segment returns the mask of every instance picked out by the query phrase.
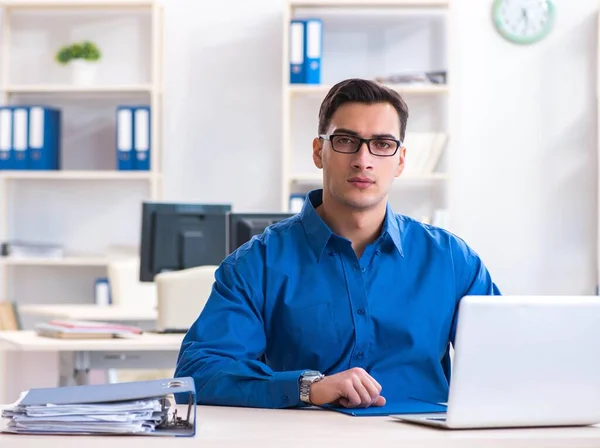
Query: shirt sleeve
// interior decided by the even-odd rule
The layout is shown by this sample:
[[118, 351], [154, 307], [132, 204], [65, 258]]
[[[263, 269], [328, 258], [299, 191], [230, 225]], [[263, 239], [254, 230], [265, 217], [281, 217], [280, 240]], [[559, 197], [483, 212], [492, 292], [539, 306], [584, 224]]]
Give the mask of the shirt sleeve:
[[198, 404], [204, 404], [272, 408], [292, 407], [301, 405], [299, 398], [299, 377], [304, 370], [298, 371], [275, 372], [262, 361], [266, 345], [266, 339], [262, 312], [264, 299], [254, 293], [252, 287], [241, 275], [234, 265], [225, 260], [215, 272], [215, 280], [211, 294], [203, 310], [184, 338], [178, 357], [175, 373], [175, 377], [193, 377], [195, 384]]

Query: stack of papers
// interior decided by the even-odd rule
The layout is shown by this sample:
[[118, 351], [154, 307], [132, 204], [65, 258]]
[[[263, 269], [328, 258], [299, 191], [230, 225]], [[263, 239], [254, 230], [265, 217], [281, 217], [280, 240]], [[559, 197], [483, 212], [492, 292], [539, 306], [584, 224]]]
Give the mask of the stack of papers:
[[[1, 431], [17, 434], [62, 434], [121, 435], [125, 434], [152, 435], [193, 436], [195, 432], [195, 388], [193, 378], [187, 377], [157, 380], [65, 387], [32, 389], [22, 393], [18, 401], [2, 410], [3, 426]], [[188, 396], [188, 406], [179, 409], [184, 415], [178, 416], [175, 394], [183, 394]]]
[[74, 404], [57, 405], [53, 404], [25, 406], [19, 405], [3, 411], [2, 417], [10, 419], [5, 428], [6, 432], [16, 433], [91, 434], [133, 434], [153, 432], [162, 422], [167, 420], [169, 407], [163, 405], [163, 400], [155, 399], [142, 400], [88, 405]]
[[143, 333], [140, 328], [131, 326], [104, 322], [68, 320], [53, 320], [48, 323], [40, 323], [36, 324], [36, 332], [41, 336], [60, 338], [82, 339], [97, 338], [112, 338], [116, 336], [134, 335]]

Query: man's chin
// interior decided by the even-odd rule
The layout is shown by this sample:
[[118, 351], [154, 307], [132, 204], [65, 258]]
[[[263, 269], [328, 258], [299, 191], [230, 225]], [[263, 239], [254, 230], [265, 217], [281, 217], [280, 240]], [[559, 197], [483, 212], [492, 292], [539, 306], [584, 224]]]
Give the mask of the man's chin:
[[374, 192], [369, 192], [365, 190], [360, 190], [356, 191], [350, 191], [338, 196], [342, 201], [346, 205], [354, 209], [363, 210], [371, 208], [379, 204], [382, 199], [380, 195]]

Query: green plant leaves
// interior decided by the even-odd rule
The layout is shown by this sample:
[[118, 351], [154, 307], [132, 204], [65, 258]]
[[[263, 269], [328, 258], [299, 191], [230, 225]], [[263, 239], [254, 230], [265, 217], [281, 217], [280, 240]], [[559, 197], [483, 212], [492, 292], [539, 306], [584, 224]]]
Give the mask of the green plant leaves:
[[89, 61], [98, 61], [101, 57], [101, 53], [97, 46], [93, 43], [88, 41], [84, 41], [79, 43], [74, 43], [68, 46], [63, 46], [57, 53], [55, 58], [57, 62], [64, 65], [75, 59], [81, 59]]

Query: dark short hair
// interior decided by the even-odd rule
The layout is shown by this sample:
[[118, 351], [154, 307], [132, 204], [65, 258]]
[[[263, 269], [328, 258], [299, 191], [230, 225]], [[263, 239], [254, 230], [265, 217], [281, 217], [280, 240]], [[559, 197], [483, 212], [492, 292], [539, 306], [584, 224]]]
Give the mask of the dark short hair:
[[336, 110], [343, 104], [352, 102], [365, 104], [369, 105], [379, 103], [390, 103], [396, 110], [399, 116], [400, 136], [400, 140], [404, 141], [408, 117], [408, 107], [398, 92], [374, 81], [354, 78], [339, 82], [331, 88], [322, 103], [319, 112], [318, 134], [322, 134], [326, 133], [327, 129]]

